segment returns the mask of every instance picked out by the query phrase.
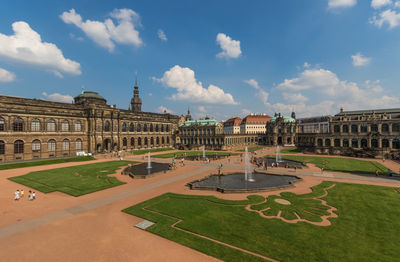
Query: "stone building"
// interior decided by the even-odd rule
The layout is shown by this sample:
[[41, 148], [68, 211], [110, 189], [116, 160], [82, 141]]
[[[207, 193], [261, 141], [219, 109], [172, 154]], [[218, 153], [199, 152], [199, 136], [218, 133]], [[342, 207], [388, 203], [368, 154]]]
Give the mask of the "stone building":
[[114, 106], [108, 105], [106, 100], [96, 92], [84, 91], [74, 99], [74, 103], [72, 104], [8, 96], [0, 96], [0, 162], [71, 156], [75, 156], [77, 152], [87, 152], [94, 153], [109, 152], [113, 150], [130, 150], [143, 148], [166, 147], [174, 146], [175, 136], [178, 130], [178, 115], [151, 113], [141, 111], [142, 102], [140, 98], [137, 84], [134, 85], [134, 96], [131, 101], [131, 110], [118, 109]]
[[400, 146], [400, 109], [359, 110], [357, 111], [344, 111], [341, 108], [341, 112], [330, 118], [329, 123], [330, 128], [328, 133], [316, 133], [313, 147], [315, 153], [352, 155], [360, 156], [395, 158], [399, 156]]
[[298, 124], [296, 121], [294, 112], [293, 111], [291, 117], [287, 116], [284, 116], [279, 113], [275, 113], [274, 117], [266, 124], [266, 133], [265, 135], [266, 139], [265, 143], [270, 146], [285, 145], [294, 145], [296, 142], [296, 136], [298, 132]]
[[234, 117], [227, 120], [223, 123], [223, 130], [224, 134], [240, 134], [240, 125], [242, 121], [243, 120], [239, 117]]
[[316, 117], [312, 117], [302, 118], [297, 119], [298, 126], [297, 141], [297, 146], [303, 148], [313, 148], [315, 143], [316, 136], [322, 134], [326, 134], [330, 132], [330, 124], [331, 116], [320, 116]]
[[240, 126], [240, 133], [243, 134], [265, 134], [266, 130], [266, 125], [271, 119], [272, 118], [268, 115], [264, 114], [252, 114], [248, 115], [241, 121]]

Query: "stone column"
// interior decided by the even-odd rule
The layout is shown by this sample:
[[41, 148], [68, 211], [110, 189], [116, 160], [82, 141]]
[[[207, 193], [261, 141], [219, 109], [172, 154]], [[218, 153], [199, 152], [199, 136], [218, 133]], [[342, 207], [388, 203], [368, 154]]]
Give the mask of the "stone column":
[[[378, 140], [378, 148], [382, 148], [382, 140], [380, 137]], [[378, 127], [378, 130], [380, 130], [380, 127]]]

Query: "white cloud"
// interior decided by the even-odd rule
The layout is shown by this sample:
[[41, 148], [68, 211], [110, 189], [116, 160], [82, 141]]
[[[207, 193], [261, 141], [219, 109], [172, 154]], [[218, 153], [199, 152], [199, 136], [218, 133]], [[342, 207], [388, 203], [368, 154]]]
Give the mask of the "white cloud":
[[58, 102], [71, 103], [74, 101], [73, 97], [69, 95], [63, 95], [58, 93], [48, 94], [45, 92], [43, 92], [42, 95], [43, 95], [45, 100], [49, 100]]
[[249, 115], [253, 112], [251, 110], [247, 109], [242, 109], [241, 114], [240, 112], [240, 116], [244, 117], [245, 116]]
[[5, 83], [14, 81], [16, 77], [15, 78], [15, 74], [6, 70], [2, 68], [0, 68], [0, 82], [1, 82]]
[[400, 13], [398, 13], [394, 10], [388, 9], [384, 11], [382, 11], [379, 15], [379, 19], [377, 16], [373, 16], [370, 20], [370, 23], [375, 25], [379, 27], [379, 28], [383, 26], [383, 24], [387, 23], [388, 24], [390, 29], [391, 29], [400, 25]]
[[[298, 77], [290, 79], [286, 79], [274, 89], [283, 95], [281, 96], [293, 104], [289, 104], [277, 103], [273, 104], [267, 103], [266, 106], [270, 112], [279, 111], [286, 114], [290, 113], [291, 109], [295, 108], [298, 113], [303, 116], [329, 114], [336, 114], [342, 105], [346, 110], [352, 110], [374, 108], [384, 108], [397, 107], [400, 102], [399, 97], [388, 95], [381, 85], [379, 81], [367, 81], [360, 85], [354, 82], [342, 80], [333, 72], [325, 69], [311, 69], [301, 72]], [[308, 95], [296, 93], [302, 89]], [[319, 103], [310, 104], [315, 101], [323, 101]]]
[[134, 26], [140, 26], [140, 18], [137, 13], [130, 9], [115, 9], [109, 16], [117, 21], [117, 25], [115, 25], [112, 19], [108, 18], [104, 22], [87, 20], [83, 21], [81, 16], [76, 13], [74, 9], [69, 10], [71, 11], [61, 13], [60, 17], [66, 24], [73, 24], [79, 28], [90, 38], [99, 45], [106, 48], [111, 52], [115, 49], [115, 43], [133, 45], [137, 47], [142, 45], [144, 41], [139, 37], [139, 33]]
[[202, 102], [212, 104], [238, 104], [234, 100], [232, 95], [224, 92], [224, 90], [214, 85], [210, 84], [207, 89], [203, 87], [202, 83], [196, 80], [195, 76], [195, 72], [189, 68], [185, 67], [181, 67], [178, 65], [176, 65], [164, 73], [163, 77], [159, 79], [153, 77], [153, 79], [165, 85], [165, 86], [177, 89], [178, 93], [172, 95], [171, 99], [176, 100], [186, 100], [196, 102]]
[[41, 67], [45, 69], [55, 71], [60, 74], [62, 72], [74, 75], [81, 75], [80, 63], [64, 58], [62, 51], [54, 44], [52, 43], [43, 42], [40, 35], [36, 31], [32, 30], [27, 22], [19, 21], [12, 24], [14, 34], [9, 36], [0, 33], [0, 56], [14, 61], [28, 64]]
[[174, 111], [171, 110], [164, 106], [161, 106], [157, 108], [157, 112], [161, 113], [165, 113], [174, 114]]
[[222, 50], [223, 51], [215, 55], [219, 58], [238, 58], [241, 54], [242, 53], [240, 47], [240, 41], [236, 40], [232, 40], [231, 37], [228, 36], [222, 33], [218, 33], [217, 36], [216, 40], [217, 44], [219, 44]]
[[292, 103], [303, 103], [307, 101], [309, 99], [300, 93], [289, 93], [283, 92], [285, 93], [282, 93], [284, 99]]
[[164, 31], [161, 29], [159, 29], [157, 33], [159, 38], [163, 41], [167, 41], [168, 40], [166, 35]]
[[198, 106], [198, 111], [202, 113], [205, 113], [206, 112], [206, 108], [203, 106]]
[[308, 62], [304, 62], [303, 67], [304, 68], [310, 68], [311, 66]]
[[384, 6], [390, 5], [392, 4], [392, 0], [372, 0], [371, 5], [374, 9], [378, 9], [383, 7]]
[[254, 79], [250, 79], [248, 80], [244, 80], [244, 82], [255, 88], [258, 92], [257, 94], [261, 100], [262, 100], [264, 104], [267, 104], [268, 102], [269, 93], [264, 90], [259, 86], [258, 82]]
[[353, 66], [359, 67], [361, 66], [365, 66], [369, 64], [371, 60], [371, 58], [366, 57], [360, 53], [358, 53], [356, 54], [351, 56], [352, 60]]
[[328, 5], [329, 8], [340, 8], [351, 7], [357, 4], [357, 0], [329, 0]]

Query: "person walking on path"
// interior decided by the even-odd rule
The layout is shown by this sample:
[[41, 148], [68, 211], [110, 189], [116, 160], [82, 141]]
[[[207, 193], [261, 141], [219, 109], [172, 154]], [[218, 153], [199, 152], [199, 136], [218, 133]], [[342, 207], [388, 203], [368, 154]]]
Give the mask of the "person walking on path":
[[19, 200], [20, 198], [20, 193], [18, 189], [17, 189], [14, 194], [14, 200]]
[[35, 200], [36, 198], [36, 194], [34, 190], [32, 194], [32, 199]]
[[376, 170], [375, 175], [378, 176], [379, 174], [378, 170]]
[[24, 190], [22, 188], [20, 192], [20, 197], [23, 198], [24, 196]]

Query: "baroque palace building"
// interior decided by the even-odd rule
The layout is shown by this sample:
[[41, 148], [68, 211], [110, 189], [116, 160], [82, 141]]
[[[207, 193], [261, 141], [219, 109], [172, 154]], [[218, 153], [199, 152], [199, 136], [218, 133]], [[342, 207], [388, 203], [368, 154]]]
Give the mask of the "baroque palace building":
[[119, 109], [112, 105], [108, 105], [106, 100], [96, 92], [84, 91], [75, 98], [72, 104], [8, 96], [0, 96], [0, 162], [71, 156], [75, 156], [77, 152], [96, 153], [109, 152], [113, 151], [175, 146], [175, 137], [178, 131], [178, 125], [179, 117], [166, 113], [162, 114], [145, 112], [141, 111], [142, 102], [140, 98], [137, 83], [135, 83], [133, 96], [130, 110]]

